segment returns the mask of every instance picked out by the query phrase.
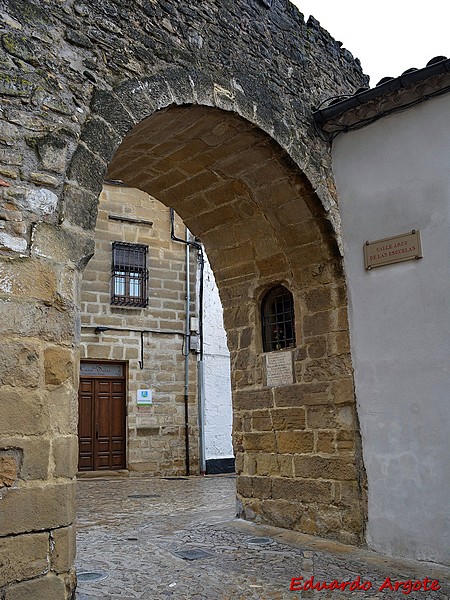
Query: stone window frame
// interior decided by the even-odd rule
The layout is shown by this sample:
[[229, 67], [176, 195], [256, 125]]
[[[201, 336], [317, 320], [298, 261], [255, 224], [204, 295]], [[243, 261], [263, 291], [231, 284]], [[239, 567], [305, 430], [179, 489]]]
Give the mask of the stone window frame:
[[110, 306], [144, 308], [148, 306], [148, 270], [147, 266], [148, 246], [144, 244], [131, 243], [118, 241], [113, 241], [111, 249], [111, 272], [110, 295]]
[[276, 284], [267, 290], [261, 300], [261, 322], [262, 342], [263, 352], [269, 352], [296, 347], [295, 316], [294, 297], [288, 288], [281, 284]]

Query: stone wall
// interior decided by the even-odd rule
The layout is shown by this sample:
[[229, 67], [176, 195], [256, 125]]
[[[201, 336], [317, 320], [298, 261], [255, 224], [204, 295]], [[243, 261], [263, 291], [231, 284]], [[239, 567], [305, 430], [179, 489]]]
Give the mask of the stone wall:
[[[270, 6], [257, 0], [188, 2], [131, 0], [59, 1], [3, 0], [0, 5], [1, 23], [0, 74], [1, 115], [0, 182], [2, 197], [0, 240], [0, 335], [2, 339], [0, 432], [5, 471], [0, 516], [1, 549], [16, 559], [1, 569], [0, 592], [8, 600], [66, 598], [73, 596], [73, 491], [76, 468], [76, 401], [80, 332], [80, 273], [92, 255], [98, 199], [108, 167], [117, 174], [121, 162], [110, 163], [113, 156], [126, 158], [128, 177], [120, 177], [176, 209], [194, 233], [201, 235], [211, 259], [225, 306], [225, 321], [232, 343], [236, 411], [275, 410], [281, 400], [263, 388], [256, 314], [257, 293], [276, 280], [290, 285], [303, 316], [299, 323], [296, 386], [325, 384], [328, 400], [339, 398], [336, 391], [347, 385], [346, 401], [352, 414], [351, 369], [346, 347], [345, 308], [307, 306], [315, 288], [327, 288], [332, 299], [344, 297], [333, 232], [326, 225], [326, 217], [338, 228], [338, 215], [328, 147], [314, 131], [311, 108], [327, 96], [352, 92], [365, 82], [358, 63], [312, 19], [306, 25], [297, 10], [285, 0], [274, 0]], [[342, 485], [349, 473], [339, 461], [344, 451], [350, 470], [356, 461], [351, 450], [337, 449], [337, 435], [331, 440], [337, 456], [307, 458], [343, 468], [328, 475], [334, 504], [346, 498]], [[235, 435], [236, 448], [242, 459], [247, 452], [274, 454], [263, 436], [244, 433], [244, 418]], [[343, 526], [353, 539], [360, 539], [363, 517], [362, 507], [356, 523], [349, 519], [317, 529], [339, 537]], [[267, 490], [259, 492], [249, 462], [241, 473], [252, 480], [252, 498], [267, 495]], [[115, 152], [127, 133], [136, 132], [124, 154]], [[314, 441], [334, 420], [318, 421]], [[28, 559], [20, 551], [20, 536], [27, 535]], [[306, 408], [305, 434], [316, 429]], [[296, 476], [314, 477], [295, 462]], [[245, 399], [250, 391], [263, 397], [249, 405]], [[167, 106], [195, 105], [191, 114]], [[357, 438], [357, 425], [352, 416], [350, 443]], [[272, 486], [270, 494], [278, 494], [281, 488]], [[280, 509], [287, 500], [275, 501]]]
[[[80, 359], [122, 361], [127, 364], [127, 465], [129, 470], [143, 472], [153, 475], [181, 475], [186, 473], [184, 396], [185, 374], [184, 342], [186, 305], [186, 258], [185, 245], [171, 240], [170, 210], [152, 197], [136, 189], [106, 185], [100, 197], [95, 240], [95, 254], [84, 271], [81, 295], [81, 336]], [[114, 240], [148, 245], [148, 305], [145, 309], [110, 306], [111, 245]], [[189, 373], [190, 473], [198, 472], [197, 373], [195, 354], [191, 353]], [[191, 314], [195, 316], [195, 278], [197, 263], [196, 250], [190, 250], [191, 294]], [[141, 388], [151, 388], [153, 393], [153, 406], [136, 406], [136, 391]], [[176, 216], [175, 234], [184, 240], [186, 235], [184, 226]], [[140, 368], [140, 332], [147, 331], [144, 335], [143, 369]], [[141, 225], [124, 221], [109, 219], [109, 215], [142, 221]], [[95, 327], [110, 327], [105, 333], [95, 334]]]

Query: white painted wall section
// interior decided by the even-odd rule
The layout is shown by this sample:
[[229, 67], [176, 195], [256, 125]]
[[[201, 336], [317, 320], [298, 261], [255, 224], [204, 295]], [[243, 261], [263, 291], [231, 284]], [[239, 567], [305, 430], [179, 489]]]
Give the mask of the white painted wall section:
[[[339, 135], [333, 142], [333, 164], [340, 200], [344, 247], [344, 260], [348, 287], [351, 342], [364, 460], [368, 478], [368, 521], [367, 540], [370, 547], [387, 554], [450, 564], [450, 188], [450, 94], [429, 100], [398, 114], [389, 116], [359, 130]], [[424, 257], [420, 260], [391, 265], [364, 271], [363, 242], [405, 233], [413, 229], [421, 230]]]
[[205, 256], [204, 281], [204, 375], [205, 397], [205, 443], [206, 459], [230, 458], [234, 456], [232, 445], [232, 410], [230, 372], [230, 358], [227, 343], [226, 333], [223, 324], [223, 313], [222, 306], [212, 270]]

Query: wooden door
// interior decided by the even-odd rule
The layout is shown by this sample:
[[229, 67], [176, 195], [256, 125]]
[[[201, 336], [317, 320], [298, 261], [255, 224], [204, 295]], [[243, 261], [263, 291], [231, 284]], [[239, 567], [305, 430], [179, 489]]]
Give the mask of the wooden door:
[[78, 427], [79, 445], [79, 471], [104, 470], [114, 470], [126, 468], [126, 402], [125, 379], [85, 377], [81, 377], [79, 389], [79, 423]]

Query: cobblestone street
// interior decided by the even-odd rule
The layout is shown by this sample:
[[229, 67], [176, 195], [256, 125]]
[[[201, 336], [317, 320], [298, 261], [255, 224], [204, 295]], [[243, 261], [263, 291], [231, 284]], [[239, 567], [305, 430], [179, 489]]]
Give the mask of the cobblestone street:
[[[77, 569], [79, 578], [77, 600], [150, 600], [172, 598], [181, 599], [254, 600], [309, 598], [338, 600], [342, 598], [401, 599], [443, 600], [450, 598], [449, 569], [428, 564], [394, 560], [363, 550], [272, 527], [259, 526], [235, 518], [235, 479], [231, 476], [209, 476], [176, 479], [124, 478], [80, 479], [78, 485]], [[325, 590], [290, 591], [291, 578], [304, 577], [297, 584], [306, 582], [313, 574], [315, 582], [350, 581], [360, 577], [361, 583], [372, 582], [369, 590]], [[407, 586], [391, 591], [388, 584], [380, 591], [380, 587], [388, 576], [392, 586], [399, 581], [429, 579], [439, 581], [440, 591], [431, 591], [408, 591]]]

